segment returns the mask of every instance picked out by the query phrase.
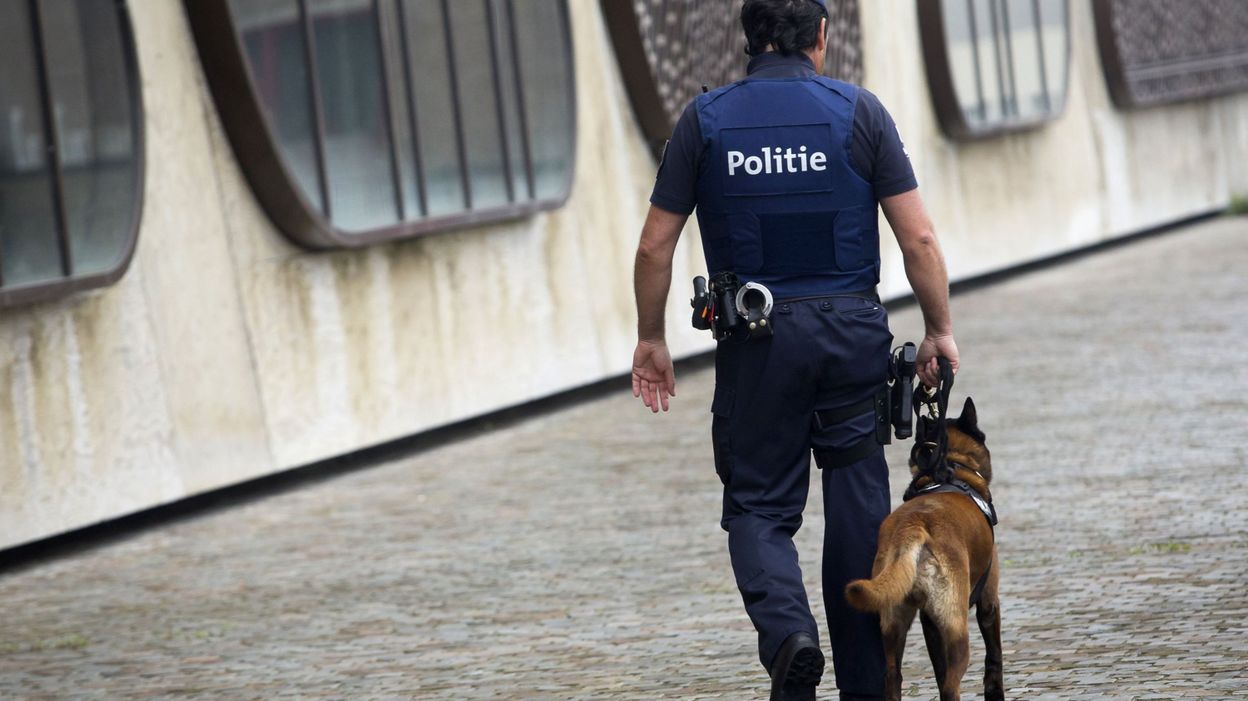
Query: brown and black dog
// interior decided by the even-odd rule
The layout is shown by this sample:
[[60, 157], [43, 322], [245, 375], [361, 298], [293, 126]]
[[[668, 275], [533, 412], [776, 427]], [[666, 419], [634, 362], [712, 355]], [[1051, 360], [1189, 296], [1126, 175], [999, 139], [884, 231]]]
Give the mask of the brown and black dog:
[[[969, 664], [968, 603], [976, 584], [987, 573], [975, 615], [986, 647], [985, 701], [1002, 701], [1004, 697], [998, 580], [999, 566], [992, 527], [976, 504], [964, 494], [947, 492], [921, 495], [906, 501], [883, 522], [871, 579], [848, 583], [845, 596], [856, 609], [879, 613], [886, 661], [885, 700], [899, 701], [902, 693], [900, 667], [908, 629], [919, 612], [926, 643], [932, 661], [942, 701], [958, 701], [961, 680]], [[945, 421], [948, 429], [948, 460], [955, 469], [955, 477], [970, 485], [984, 500], [991, 502], [989, 487], [992, 477], [990, 455], [979, 427], [973, 402], [968, 398], [959, 419]], [[918, 471], [911, 462], [912, 475]]]

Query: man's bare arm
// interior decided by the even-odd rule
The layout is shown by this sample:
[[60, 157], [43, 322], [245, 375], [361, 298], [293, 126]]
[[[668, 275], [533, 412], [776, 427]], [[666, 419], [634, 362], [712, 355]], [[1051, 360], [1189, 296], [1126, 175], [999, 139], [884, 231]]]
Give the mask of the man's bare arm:
[[638, 336], [640, 340], [664, 342], [665, 338], [665, 308], [671, 280], [674, 251], [688, 216], [668, 212], [655, 206], [651, 206], [644, 225], [635, 259], [634, 282], [638, 314]]
[[895, 235], [902, 252], [906, 274], [922, 311], [925, 327], [925, 337], [919, 349], [918, 366], [921, 379], [930, 386], [935, 386], [938, 380], [935, 357], [942, 356], [948, 358], [956, 372], [959, 366], [958, 350], [953, 338], [952, 320], [949, 307], [948, 276], [943, 255], [932, 224], [917, 190], [881, 199], [882, 209]]
[[655, 412], [668, 409], [668, 396], [675, 397], [674, 369], [665, 340], [665, 309], [672, 276], [672, 266], [675, 247], [688, 217], [651, 206], [642, 233], [635, 260], [634, 283], [638, 317], [638, 344], [634, 353], [632, 379], [634, 395], [641, 397], [646, 406]]

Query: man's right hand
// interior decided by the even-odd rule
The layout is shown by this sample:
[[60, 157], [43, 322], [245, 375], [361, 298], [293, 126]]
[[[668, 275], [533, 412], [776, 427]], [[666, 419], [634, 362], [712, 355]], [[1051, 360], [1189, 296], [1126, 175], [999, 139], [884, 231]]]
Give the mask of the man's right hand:
[[646, 407], [657, 413], [661, 409], [666, 413], [669, 409], [669, 396], [675, 398], [675, 383], [673, 362], [666, 344], [661, 341], [639, 340], [634, 353], [632, 373], [632, 387], [634, 396], [641, 398]]
[[926, 387], [936, 387], [939, 383], [939, 372], [937, 358], [944, 357], [949, 361], [955, 376], [959, 368], [959, 354], [957, 346], [952, 335], [926, 335], [918, 348], [916, 362], [917, 374]]

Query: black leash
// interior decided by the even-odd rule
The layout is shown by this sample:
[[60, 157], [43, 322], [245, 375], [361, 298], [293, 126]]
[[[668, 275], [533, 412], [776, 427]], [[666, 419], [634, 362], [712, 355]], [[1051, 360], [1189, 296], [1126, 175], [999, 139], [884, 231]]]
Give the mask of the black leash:
[[[953, 477], [953, 469], [948, 460], [948, 435], [945, 422], [948, 412], [948, 406], [954, 378], [951, 364], [945, 357], [938, 357], [938, 387], [928, 389], [921, 385], [915, 389], [913, 406], [918, 417], [915, 435], [915, 443], [911, 452], [911, 461], [918, 467], [918, 471], [903, 497], [903, 501], [907, 501], [917, 495], [916, 485], [925, 477], [932, 483], [949, 483]], [[927, 407], [927, 416], [923, 416], [922, 407]]]

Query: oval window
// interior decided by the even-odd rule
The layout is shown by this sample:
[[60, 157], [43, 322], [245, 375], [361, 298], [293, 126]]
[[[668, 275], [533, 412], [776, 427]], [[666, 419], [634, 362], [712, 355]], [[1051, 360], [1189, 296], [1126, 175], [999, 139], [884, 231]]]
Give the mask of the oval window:
[[302, 244], [319, 247], [352, 246], [526, 214], [562, 204], [570, 189], [575, 141], [575, 105], [569, 17], [564, 0], [230, 0], [186, 0], [187, 9], [214, 97], [240, 162], [265, 209], [284, 232]]
[[1068, 0], [917, 0], [929, 86], [940, 124], [948, 136], [957, 139], [972, 139], [1033, 127], [1057, 117], [1064, 108], [1068, 85], [1070, 41]]

